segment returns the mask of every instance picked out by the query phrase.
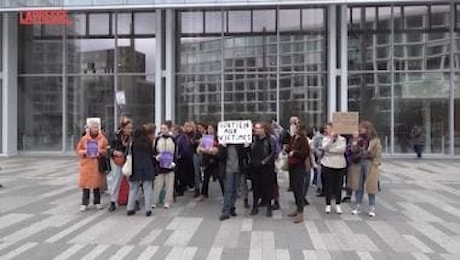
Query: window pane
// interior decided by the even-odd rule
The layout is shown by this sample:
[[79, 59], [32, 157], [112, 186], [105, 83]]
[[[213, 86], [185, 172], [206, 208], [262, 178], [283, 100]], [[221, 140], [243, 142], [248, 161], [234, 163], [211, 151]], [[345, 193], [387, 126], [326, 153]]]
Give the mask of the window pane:
[[220, 75], [216, 74], [209, 74], [205, 75], [181, 75], [177, 76], [177, 86], [178, 86], [175, 105], [176, 105], [176, 122], [182, 123], [191, 119], [201, 122], [218, 122], [221, 118], [221, 92]]
[[151, 35], [155, 33], [155, 28], [156, 24], [155, 13], [153, 12], [140, 12], [138, 13], [134, 13], [134, 20], [135, 26], [134, 28], [135, 34], [146, 34]]
[[203, 12], [182, 12], [181, 14], [180, 12], [181, 22], [181, 32], [184, 33], [203, 33], [203, 21], [204, 17], [203, 16]]
[[18, 103], [18, 149], [26, 151], [62, 151], [62, 106], [63, 100], [62, 93], [62, 77], [20, 77], [18, 80], [18, 100], [23, 101]]
[[110, 27], [109, 18], [109, 14], [107, 13], [100, 13], [98, 14], [89, 14], [89, 34], [92, 35], [108, 35], [109, 33], [109, 25]]
[[437, 28], [437, 29], [441, 28], [448, 29], [450, 24], [449, 20], [450, 12], [450, 7], [446, 5], [433, 5], [432, 7], [431, 5], [430, 22], [431, 28]]
[[114, 61], [115, 43], [113, 39], [73, 39], [69, 38], [66, 45], [67, 51], [67, 72], [70, 73], [95, 74], [109, 74], [114, 72]]
[[223, 29], [222, 26], [223, 12], [205, 12], [205, 27], [206, 25], [205, 32], [208, 33], [221, 33]]
[[228, 29], [230, 33], [243, 32], [250, 32], [251, 30], [251, 15], [250, 11], [229, 11], [228, 14], [228, 20], [229, 22]]
[[[48, 74], [63, 73], [63, 43], [61, 37], [56, 37], [52, 34], [50, 35], [45, 33], [40, 35], [34, 36], [34, 31], [40, 25], [36, 25], [32, 26], [19, 26], [18, 45], [19, 43], [18, 49], [22, 51], [18, 51], [18, 69], [20, 74], [30, 73], [31, 74]], [[63, 33], [63, 28], [61, 25], [61, 36]]]
[[287, 9], [283, 9], [279, 11], [279, 19], [278, 17], [279, 23], [279, 30], [282, 31], [296, 31], [300, 30], [301, 26], [300, 25], [301, 20], [300, 17], [300, 9], [292, 9], [294, 10]]
[[325, 12], [323, 8], [316, 8], [312, 9], [303, 9], [302, 12], [302, 28], [304, 31], [309, 30], [324, 30], [325, 28], [325, 17], [324, 12]]
[[424, 153], [448, 153], [449, 136], [448, 131], [449, 120], [447, 116], [448, 115], [449, 73], [397, 73], [395, 76], [395, 84], [401, 86], [400, 96], [395, 96], [395, 152], [409, 153], [413, 153], [410, 136], [411, 131], [416, 125], [422, 129], [422, 136], [421, 140], [424, 144]]
[[132, 14], [130, 13], [118, 13], [117, 16], [117, 32], [119, 35], [122, 34], [128, 35], [132, 33], [131, 30], [133, 21], [132, 20]]
[[67, 131], [67, 147], [70, 149], [74, 149], [80, 138], [84, 130], [84, 126], [88, 117], [97, 117], [101, 118], [102, 126], [106, 129], [107, 133], [112, 133], [114, 129], [114, 106], [113, 101], [115, 96], [114, 91], [114, 81], [113, 76], [76, 76], [76, 77], [67, 77]]
[[390, 104], [391, 84], [391, 73], [366, 73], [354, 74], [348, 74], [348, 107], [349, 111], [355, 111], [360, 112], [360, 120], [368, 120], [373, 123], [381, 139], [382, 145], [384, 152], [389, 152], [390, 139], [391, 137], [390, 132], [391, 108]]
[[117, 91], [124, 91], [126, 103], [123, 107], [123, 113], [128, 115], [132, 118], [134, 122], [138, 122], [139, 124], [143, 124], [147, 123], [154, 122], [155, 100], [155, 93], [154, 75], [140, 75], [138, 76], [118, 76], [118, 87]]
[[154, 38], [140, 38], [136, 39], [118, 39], [118, 45], [117, 49], [118, 53], [118, 73], [132, 73], [137, 72], [141, 73], [154, 74], [155, 72], [155, 58], [156, 42]]
[[276, 31], [276, 10], [254, 10], [253, 13], [253, 31], [256, 32], [272, 32]]
[[188, 38], [182, 37], [180, 41], [178, 70], [181, 72], [190, 73], [217, 72], [221, 70], [222, 50], [222, 40], [218, 37], [216, 38], [212, 37], [194, 38], [192, 37]]

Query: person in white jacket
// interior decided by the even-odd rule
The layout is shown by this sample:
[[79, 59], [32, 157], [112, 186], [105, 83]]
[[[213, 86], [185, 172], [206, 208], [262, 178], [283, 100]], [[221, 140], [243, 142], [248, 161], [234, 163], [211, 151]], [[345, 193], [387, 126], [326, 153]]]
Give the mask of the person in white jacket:
[[329, 214], [331, 211], [331, 201], [334, 196], [335, 199], [336, 206], [335, 208], [337, 214], [342, 214], [342, 210], [340, 205], [342, 193], [343, 177], [346, 172], [346, 166], [347, 168], [346, 160], [344, 155], [346, 147], [346, 139], [334, 132], [332, 123], [327, 123], [325, 127], [325, 135], [322, 142], [322, 149], [324, 152], [323, 158], [321, 160], [321, 174], [324, 175], [325, 182], [323, 185], [323, 189], [325, 190], [326, 204], [325, 212]]

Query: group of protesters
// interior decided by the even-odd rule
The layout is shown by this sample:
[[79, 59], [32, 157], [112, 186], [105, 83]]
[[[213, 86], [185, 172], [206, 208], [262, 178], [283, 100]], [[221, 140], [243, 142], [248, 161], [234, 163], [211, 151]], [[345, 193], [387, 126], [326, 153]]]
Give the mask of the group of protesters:
[[[363, 208], [362, 204], [364, 193], [369, 193], [369, 216], [375, 217], [375, 197], [379, 189], [379, 167], [381, 163], [381, 147], [379, 138], [372, 124], [366, 120], [360, 123], [358, 132], [351, 135], [341, 135], [335, 132], [332, 122], [316, 129], [306, 127], [297, 117], [292, 116], [286, 130], [275, 121], [267, 122], [253, 122], [253, 139], [245, 143], [227, 143], [218, 139], [216, 125], [189, 121], [180, 126], [168, 121], [161, 124], [159, 132], [154, 124], [140, 125], [134, 129], [134, 123], [129, 117], [122, 117], [119, 123], [119, 129], [113, 134], [107, 134], [101, 130], [100, 122], [96, 120], [89, 121], [86, 126], [86, 130], [77, 146], [76, 151], [80, 158], [79, 186], [82, 190], [81, 211], [87, 211], [89, 203], [90, 191], [94, 194], [93, 204], [97, 209], [101, 209], [101, 190], [105, 183], [110, 197], [109, 212], [117, 211], [120, 188], [125, 175], [129, 182], [129, 192], [127, 204], [127, 215], [133, 215], [140, 210], [140, 201], [143, 196], [146, 216], [151, 216], [153, 209], [161, 206], [166, 209], [172, 207], [175, 200], [190, 190], [197, 201], [205, 201], [209, 196], [209, 188], [211, 180], [219, 184], [223, 198], [223, 205], [219, 220], [224, 220], [237, 216], [236, 199], [241, 198], [244, 203], [244, 208], [250, 210], [250, 215], [258, 215], [261, 208], [266, 208], [265, 215], [272, 218], [273, 210], [280, 210], [278, 176], [287, 173], [289, 177], [289, 191], [293, 192], [296, 208], [288, 216], [292, 218], [294, 223], [304, 222], [304, 207], [310, 205], [307, 196], [311, 184], [317, 187], [317, 197], [325, 197], [325, 211], [328, 215], [332, 210], [331, 200], [335, 200], [334, 212], [342, 214], [341, 202], [349, 200], [354, 192], [356, 205], [351, 214], [360, 214]], [[345, 188], [347, 196], [342, 199], [342, 193]], [[250, 201], [249, 195], [252, 190], [252, 197]]]

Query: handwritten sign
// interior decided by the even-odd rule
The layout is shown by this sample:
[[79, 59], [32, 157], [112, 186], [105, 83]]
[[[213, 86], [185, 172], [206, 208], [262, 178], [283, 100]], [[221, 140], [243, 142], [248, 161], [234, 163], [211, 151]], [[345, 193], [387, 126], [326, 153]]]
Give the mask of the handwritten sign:
[[86, 144], [86, 156], [90, 158], [96, 158], [98, 155], [98, 142], [95, 140], [88, 140]]
[[359, 132], [359, 113], [357, 112], [336, 112], [332, 114], [333, 127], [334, 131], [339, 134], [354, 134]]
[[223, 121], [218, 123], [218, 139], [219, 143], [233, 144], [237, 144], [252, 143], [252, 130], [253, 126], [251, 120], [241, 120], [239, 121]]

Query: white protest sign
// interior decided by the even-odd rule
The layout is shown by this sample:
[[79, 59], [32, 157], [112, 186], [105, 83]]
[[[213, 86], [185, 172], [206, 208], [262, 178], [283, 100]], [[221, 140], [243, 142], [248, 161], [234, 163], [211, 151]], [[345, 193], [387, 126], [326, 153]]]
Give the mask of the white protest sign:
[[251, 120], [241, 120], [239, 121], [222, 121], [218, 123], [218, 139], [219, 143], [233, 144], [237, 144], [252, 143], [252, 132], [253, 126]]
[[116, 94], [116, 103], [119, 105], [125, 105], [126, 103], [126, 99], [125, 92], [123, 91], [117, 91]]

